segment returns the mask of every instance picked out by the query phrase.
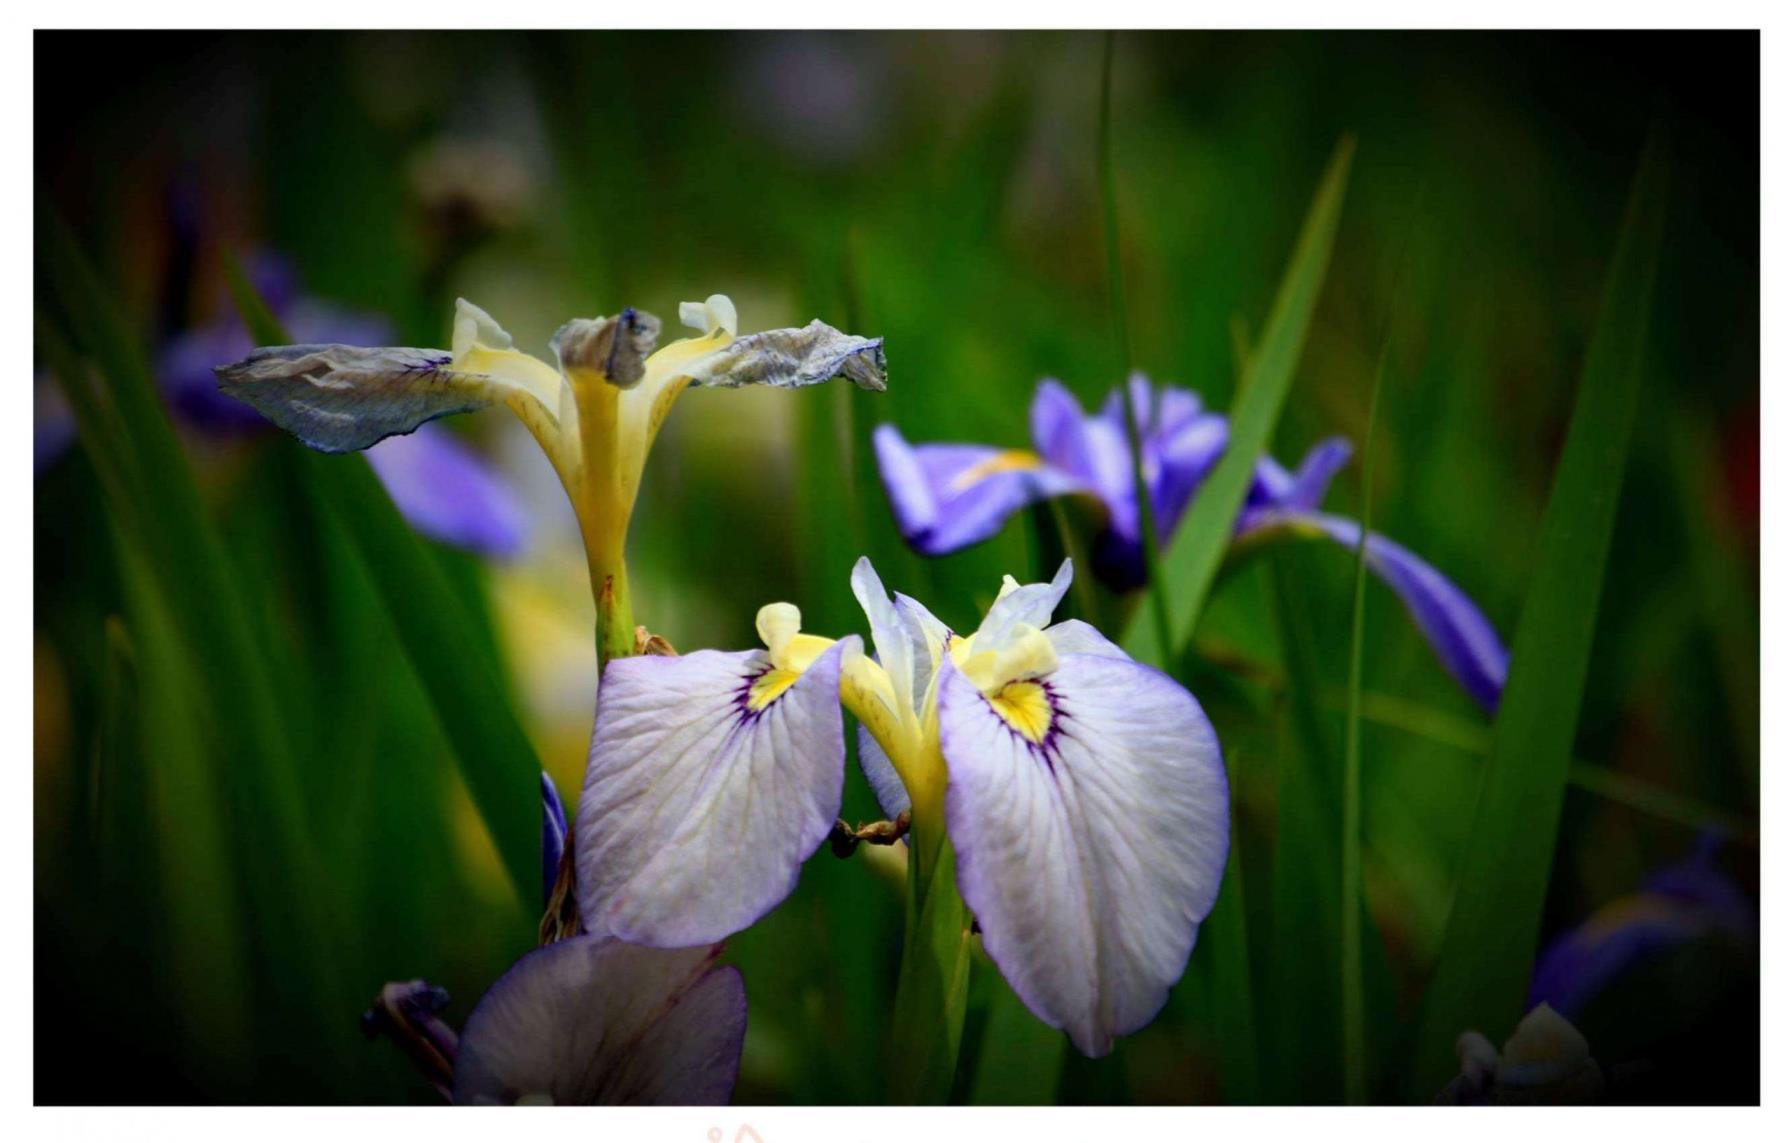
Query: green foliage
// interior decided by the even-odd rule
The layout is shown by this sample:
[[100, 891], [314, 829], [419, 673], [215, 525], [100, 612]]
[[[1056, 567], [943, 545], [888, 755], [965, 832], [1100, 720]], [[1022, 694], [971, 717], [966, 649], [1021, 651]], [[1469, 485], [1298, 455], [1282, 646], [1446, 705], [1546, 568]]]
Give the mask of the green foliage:
[[1435, 978], [1429, 991], [1413, 1077], [1415, 1096], [1440, 1088], [1453, 1066], [1451, 1045], [1464, 1030], [1485, 1028], [1502, 1035], [1520, 1018], [1556, 848], [1557, 828], [1592, 650], [1606, 561], [1629, 452], [1668, 191], [1668, 161], [1663, 138], [1653, 134], [1642, 157], [1608, 276], [1605, 297], [1582, 370], [1575, 409], [1543, 522], [1531, 583], [1513, 645], [1512, 661]]
[[1230, 416], [1230, 434], [1225, 454], [1205, 481], [1164, 555], [1163, 573], [1168, 602], [1170, 635], [1176, 646], [1161, 648], [1141, 617], [1136, 617], [1121, 642], [1134, 657], [1147, 661], [1175, 662], [1191, 636], [1227, 549], [1258, 458], [1267, 450], [1290, 388], [1329, 263], [1355, 142], [1348, 136], [1338, 143], [1315, 195], [1260, 342], [1247, 361]]

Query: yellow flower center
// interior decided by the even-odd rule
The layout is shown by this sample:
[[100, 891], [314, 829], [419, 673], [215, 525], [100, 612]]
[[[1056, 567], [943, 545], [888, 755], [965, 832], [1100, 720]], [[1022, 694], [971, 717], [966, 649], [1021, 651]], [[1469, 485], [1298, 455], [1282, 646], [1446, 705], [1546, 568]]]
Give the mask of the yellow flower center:
[[748, 693], [747, 706], [750, 711], [757, 712], [762, 710], [773, 702], [794, 684], [801, 675], [800, 671], [775, 667], [760, 676], [752, 683]]
[[1010, 682], [989, 699], [992, 708], [1014, 729], [1033, 743], [1042, 742], [1050, 728], [1052, 719], [1051, 705], [1043, 687], [1039, 683], [1030, 681]]

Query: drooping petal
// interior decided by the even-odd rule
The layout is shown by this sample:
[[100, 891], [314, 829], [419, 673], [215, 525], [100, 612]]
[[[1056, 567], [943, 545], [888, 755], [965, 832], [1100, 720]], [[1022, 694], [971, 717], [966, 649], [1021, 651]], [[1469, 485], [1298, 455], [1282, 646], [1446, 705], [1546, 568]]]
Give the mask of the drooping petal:
[[[268, 421], [255, 409], [221, 391], [214, 370], [220, 363], [239, 360], [254, 350], [253, 340], [241, 319], [232, 315], [174, 336], [162, 347], [156, 362], [158, 384], [167, 400], [186, 421], [204, 431], [243, 433], [266, 428]], [[379, 315], [342, 309], [328, 303], [292, 295], [290, 283], [279, 289], [279, 298], [262, 293], [294, 342], [305, 344], [379, 345], [391, 341], [393, 334], [391, 324]]]
[[994, 536], [1011, 514], [1045, 498], [1086, 490], [1082, 482], [1025, 451], [972, 445], [938, 444], [911, 446], [894, 425], [884, 424], [875, 429], [873, 441], [881, 476], [901, 534], [912, 547], [926, 555], [943, 555]]
[[526, 541], [527, 517], [521, 502], [505, 480], [474, 450], [443, 426], [425, 424], [409, 435], [389, 437], [367, 451], [368, 460], [398, 507], [416, 529], [435, 540], [481, 554], [503, 558], [519, 555]]
[[722, 1104], [728, 1100], [736, 1080], [746, 1021], [745, 993], [737, 969], [713, 965], [721, 946], [668, 950], [646, 948], [583, 935], [528, 952], [492, 986], [471, 1013], [461, 1037], [454, 1079], [456, 1103], [648, 1104]]
[[453, 352], [403, 347], [368, 348], [339, 344], [309, 344], [258, 348], [236, 363], [216, 368], [220, 391], [247, 403], [311, 447], [326, 452], [357, 451], [443, 416], [476, 410], [501, 402], [512, 408], [540, 439], [555, 437], [563, 379], [550, 365], [510, 348], [510, 337], [483, 311], [461, 299], [455, 324]]
[[[1393, 590], [1446, 669], [1479, 705], [1490, 711], [1496, 709], [1506, 678], [1510, 655], [1495, 629], [1472, 599], [1434, 567], [1402, 546], [1377, 533], [1370, 533], [1364, 552], [1368, 567]], [[1276, 527], [1315, 530], [1354, 552], [1362, 533], [1358, 521], [1324, 513], [1272, 511], [1247, 515], [1244, 534]]]
[[218, 369], [221, 390], [253, 406], [270, 420], [318, 451], [341, 453], [364, 449], [392, 435], [410, 432], [433, 418], [485, 408], [495, 399], [485, 380], [454, 373], [449, 367], [452, 356], [439, 350], [407, 348], [362, 348], [343, 345], [298, 345], [256, 349], [237, 363]]
[[[988, 698], [948, 661], [942, 667], [939, 697], [940, 742], [949, 768], [945, 810], [963, 897], [981, 924], [986, 949], [1028, 1007], [1044, 1021], [1066, 1030], [1080, 1051], [1095, 1057], [1109, 1051], [1114, 1038], [1149, 1023], [1186, 966], [1198, 928], [1217, 897], [1229, 839], [1227, 779], [1215, 733], [1192, 695], [1161, 673], [1130, 660], [1069, 652], [1031, 694]], [[1043, 725], [1011, 712], [1041, 699], [1045, 705]]]
[[567, 822], [564, 808], [552, 778], [544, 771], [541, 775], [541, 790], [543, 806], [541, 838], [542, 894], [544, 902], [551, 898], [557, 880], [567, 835]]
[[798, 674], [775, 666], [767, 652], [700, 652], [674, 657], [650, 656], [615, 660], [606, 668], [599, 692], [591, 755], [578, 812], [575, 837], [580, 912], [589, 931], [662, 947], [681, 947], [714, 941], [745, 928], [782, 901], [796, 885], [801, 863], [823, 842], [839, 810], [844, 776], [844, 740], [838, 695], [843, 651], [859, 651], [854, 638], [831, 646]]

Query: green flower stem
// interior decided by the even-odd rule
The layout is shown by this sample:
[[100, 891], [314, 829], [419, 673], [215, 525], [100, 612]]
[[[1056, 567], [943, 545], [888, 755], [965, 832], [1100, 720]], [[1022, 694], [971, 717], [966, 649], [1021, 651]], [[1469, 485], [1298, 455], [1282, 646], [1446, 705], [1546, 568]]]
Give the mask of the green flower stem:
[[952, 1088], [963, 1031], [970, 968], [971, 919], [956, 887], [954, 854], [943, 834], [942, 823], [937, 820], [911, 837], [910, 886], [903, 954], [894, 1007], [890, 1098], [893, 1103], [944, 1104]]
[[618, 557], [602, 566], [595, 558], [591, 564], [591, 582], [597, 609], [596, 640], [599, 674], [611, 659], [635, 655], [636, 643], [626, 564]]

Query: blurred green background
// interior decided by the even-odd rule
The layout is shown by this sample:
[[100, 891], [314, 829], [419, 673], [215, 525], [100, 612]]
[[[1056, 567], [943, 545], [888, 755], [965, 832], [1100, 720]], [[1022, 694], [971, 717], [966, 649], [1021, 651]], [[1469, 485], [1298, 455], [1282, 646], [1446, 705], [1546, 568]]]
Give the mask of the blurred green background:
[[[992, 599], [1003, 573], [1039, 574], [1051, 544], [1024, 514], [993, 541], [935, 562], [903, 550], [868, 453], [871, 426], [893, 420], [909, 438], [1027, 446], [1026, 405], [1039, 377], [1058, 376], [1091, 407], [1118, 381], [1103, 261], [1095, 148], [1102, 39], [1097, 34], [40, 34], [36, 37], [38, 209], [66, 220], [144, 360], [179, 332], [229, 317], [225, 255], [279, 254], [310, 296], [388, 318], [400, 344], [443, 346], [457, 295], [483, 305], [533, 353], [565, 319], [730, 293], [748, 330], [823, 320], [887, 340], [890, 391], [693, 392], [680, 401], [652, 455], [630, 547], [637, 619], [682, 648], [751, 646], [757, 606], [787, 598], [818, 633], [862, 630], [845, 578], [858, 554], [961, 629]], [[1224, 408], [1233, 398], [1236, 345], [1261, 327], [1328, 154], [1346, 132], [1358, 142], [1333, 260], [1276, 441], [1284, 462], [1331, 433], [1362, 442], [1375, 361], [1389, 332], [1372, 490], [1376, 527], [1433, 561], [1511, 638], [1632, 173], [1651, 121], [1672, 137], [1670, 197], [1638, 411], [1546, 909], [1544, 938], [1567, 931], [1717, 830], [1722, 869], [1752, 896], [1758, 881], [1759, 52], [1756, 35], [1127, 34], [1116, 41], [1114, 124], [1121, 245], [1136, 366]], [[392, 1044], [363, 1039], [356, 1018], [383, 981], [423, 976], [450, 989], [454, 1022], [535, 935], [536, 885], [515, 886], [466, 783], [489, 759], [458, 758], [350, 521], [323, 502], [353, 459], [310, 457], [285, 437], [219, 438], [175, 428], [219, 562], [196, 572], [151, 540], [186, 534], [152, 513], [126, 518], [86, 437], [35, 481], [36, 1084], [39, 1102], [416, 1102], [434, 1098]], [[1191, 684], [1218, 724], [1233, 774], [1261, 1079], [1229, 1087], [1208, 989], [1211, 927], [1165, 1013], [1103, 1061], [1063, 1060], [984, 962], [976, 967], [958, 1098], [1081, 1102], [1336, 1101], [1342, 1092], [1326, 975], [1282, 996], [1301, 942], [1275, 919], [1278, 775], [1341, 758], [1353, 564], [1331, 548], [1282, 552], [1227, 580], [1203, 618]], [[1364, 773], [1375, 1097], [1405, 1099], [1415, 1013], [1435, 962], [1474, 806], [1487, 721], [1443, 673], [1392, 597], [1372, 583], [1366, 616]], [[746, 976], [751, 1016], [737, 1102], [876, 1102], [903, 915], [898, 871], [822, 851], [789, 902], [728, 946]], [[524, 552], [496, 561], [429, 544], [494, 741], [514, 713], [570, 805], [580, 785], [593, 696], [592, 607], [572, 518], [545, 462], [508, 416], [491, 413], [449, 421], [524, 491], [531, 514]], [[1758, 972], [1751, 947], [1691, 951], [1579, 1022], [1600, 1062], [1648, 1061], [1654, 1099], [1758, 1099]], [[531, 772], [515, 766], [509, 837], [533, 844]], [[251, 668], [267, 691], [267, 719], [245, 721], [234, 698]], [[877, 816], [854, 767], [844, 817]], [[1356, 512], [1360, 466], [1351, 467], [1329, 504]], [[188, 482], [144, 453], [147, 480]]]

